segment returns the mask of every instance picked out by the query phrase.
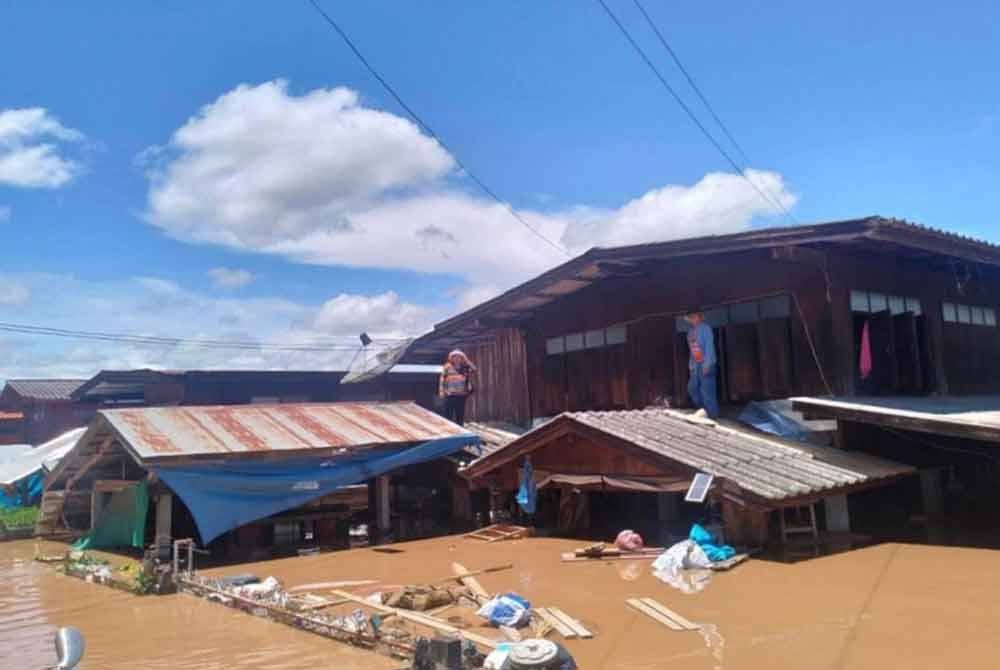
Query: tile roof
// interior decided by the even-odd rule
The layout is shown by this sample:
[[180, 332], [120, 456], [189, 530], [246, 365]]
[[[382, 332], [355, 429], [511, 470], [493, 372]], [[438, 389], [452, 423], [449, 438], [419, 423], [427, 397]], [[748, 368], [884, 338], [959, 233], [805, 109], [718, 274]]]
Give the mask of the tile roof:
[[744, 490], [771, 502], [807, 496], [834, 489], [858, 485], [915, 472], [912, 467], [860, 453], [787, 441], [752, 431], [712, 422], [697, 421], [677, 411], [661, 409], [564, 413], [471, 465], [463, 473], [468, 477], [479, 477], [496, 467], [517, 458], [519, 446], [544, 439], [545, 431], [557, 436], [566, 423], [584, 426], [625, 441], [663, 458], [729, 481]]
[[74, 391], [87, 381], [82, 379], [22, 379], [18, 380], [8, 380], [6, 386], [22, 397], [41, 400], [70, 400]]

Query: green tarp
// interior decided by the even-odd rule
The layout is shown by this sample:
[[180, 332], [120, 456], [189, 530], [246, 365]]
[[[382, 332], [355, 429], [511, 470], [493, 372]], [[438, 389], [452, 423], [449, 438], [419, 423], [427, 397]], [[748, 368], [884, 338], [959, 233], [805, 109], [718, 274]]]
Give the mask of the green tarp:
[[147, 483], [143, 481], [137, 484], [112, 495], [111, 499], [99, 516], [92, 530], [73, 544], [73, 548], [78, 550], [129, 547], [144, 548], [145, 523], [149, 505]]

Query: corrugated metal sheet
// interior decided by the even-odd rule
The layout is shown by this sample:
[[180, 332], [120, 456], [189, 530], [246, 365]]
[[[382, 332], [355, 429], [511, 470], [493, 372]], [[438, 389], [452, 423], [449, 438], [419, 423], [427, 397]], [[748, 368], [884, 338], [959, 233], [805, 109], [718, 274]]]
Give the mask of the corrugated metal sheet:
[[369, 446], [417, 443], [439, 438], [473, 434], [437, 415], [410, 402], [370, 403], [282, 404], [278, 405], [196, 406], [103, 410], [99, 413], [107, 420], [133, 453], [143, 461], [159, 459], [198, 456], [218, 456], [267, 452], [288, 452], [335, 448], [349, 449]]
[[473, 422], [465, 424], [465, 428], [477, 435], [480, 439], [480, 444], [466, 447], [465, 452], [470, 455], [479, 458], [487, 456], [505, 446], [519, 437], [525, 430], [511, 426]]
[[78, 379], [33, 379], [31, 380], [7, 380], [7, 386], [22, 397], [43, 400], [70, 400], [73, 392], [87, 381]]
[[664, 458], [730, 481], [742, 489], [766, 499], [776, 501], [811, 495], [834, 489], [862, 484], [914, 472], [912, 467], [860, 453], [792, 443], [749, 431], [716, 424], [696, 423], [683, 414], [670, 410], [643, 410], [565, 413], [525, 435], [476, 463], [473, 476], [480, 476], [506, 460], [503, 452], [516, 450], [521, 441], [531, 436], [535, 440], [542, 431], [556, 430], [563, 421], [575, 422], [628, 442]]

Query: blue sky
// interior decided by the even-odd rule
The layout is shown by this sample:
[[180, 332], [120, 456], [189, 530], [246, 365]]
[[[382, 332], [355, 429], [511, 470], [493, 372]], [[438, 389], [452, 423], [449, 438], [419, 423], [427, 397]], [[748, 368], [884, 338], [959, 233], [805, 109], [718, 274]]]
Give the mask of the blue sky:
[[[483, 198], [458, 171], [451, 156], [418, 130], [304, 0], [300, 2], [4, 3], [0, 47], [0, 111], [41, 110], [32, 130], [0, 145], [0, 321], [186, 337], [227, 337], [274, 343], [345, 340], [364, 328], [391, 337], [407, 334], [560, 261], [560, 257]], [[800, 222], [881, 213], [999, 241], [993, 217], [1000, 208], [1000, 116], [998, 8], [987, 2], [952, 3], [666, 3], [648, 1], [647, 8], [749, 155], [756, 180], [781, 198]], [[323, 3], [385, 76], [467, 165], [533, 223], [577, 252], [589, 246], [668, 238], [784, 222], [749, 190], [668, 97], [595, 2], [481, 3], [327, 3]], [[227, 356], [205, 351], [119, 347], [0, 334], [0, 377], [87, 373], [98, 367], [132, 365], [326, 367], [343, 365], [343, 351], [324, 357]], [[608, 2], [694, 108], [703, 112], [629, 0]], [[3, 163], [3, 154], [47, 145], [68, 174], [33, 179], [13, 174], [23, 163]]]

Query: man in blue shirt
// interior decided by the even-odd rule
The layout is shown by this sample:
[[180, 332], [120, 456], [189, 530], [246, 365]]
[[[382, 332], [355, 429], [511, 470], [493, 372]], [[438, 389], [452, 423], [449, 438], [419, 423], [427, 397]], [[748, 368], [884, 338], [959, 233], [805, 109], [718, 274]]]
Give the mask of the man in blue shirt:
[[717, 360], [712, 329], [704, 320], [704, 313], [696, 308], [688, 311], [685, 318], [690, 327], [687, 334], [687, 339], [689, 350], [689, 374], [688, 393], [695, 407], [711, 418], [716, 418], [719, 413], [717, 395]]

